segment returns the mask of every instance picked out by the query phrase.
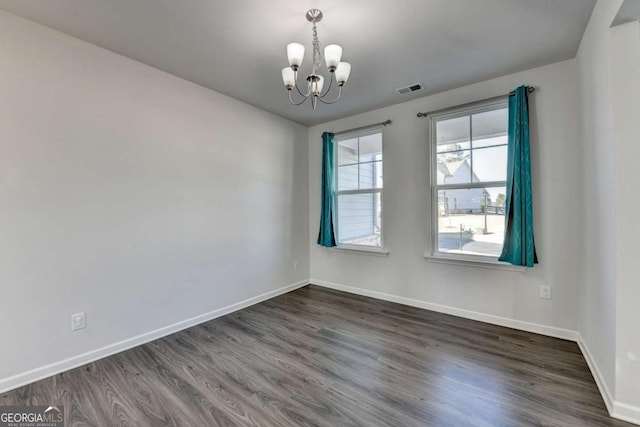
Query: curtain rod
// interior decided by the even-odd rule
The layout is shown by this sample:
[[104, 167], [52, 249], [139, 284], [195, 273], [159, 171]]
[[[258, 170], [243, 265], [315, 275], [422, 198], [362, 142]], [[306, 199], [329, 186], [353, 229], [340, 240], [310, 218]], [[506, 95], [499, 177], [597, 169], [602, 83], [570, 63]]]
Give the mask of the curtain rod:
[[[451, 107], [457, 109], [461, 107], [470, 106], [477, 103], [481, 103], [499, 99], [503, 98], [507, 96], [514, 96], [514, 93], [510, 93], [505, 95], [495, 97], [466, 104], [462, 105], [463, 106]], [[430, 112], [421, 112], [417, 113], [417, 117], [426, 117], [431, 114], [438, 113], [447, 110], [451, 108], [446, 108], [444, 109], [438, 110]], [[536, 89], [530, 85], [528, 88], [528, 93], [533, 93]]]
[[393, 122], [389, 119], [386, 121], [369, 125], [356, 128], [343, 131], [334, 133], [334, 136], [338, 136], [343, 134], [347, 134], [370, 129], [380, 127], [384, 127], [389, 125]]

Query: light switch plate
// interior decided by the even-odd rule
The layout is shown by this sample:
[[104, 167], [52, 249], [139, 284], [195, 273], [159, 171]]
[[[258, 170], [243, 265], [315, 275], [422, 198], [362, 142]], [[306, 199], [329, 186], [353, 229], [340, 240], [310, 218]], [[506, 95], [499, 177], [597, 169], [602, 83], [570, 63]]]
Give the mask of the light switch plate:
[[74, 314], [71, 317], [71, 330], [73, 331], [85, 328], [86, 326], [86, 317], [84, 312], [80, 313]]

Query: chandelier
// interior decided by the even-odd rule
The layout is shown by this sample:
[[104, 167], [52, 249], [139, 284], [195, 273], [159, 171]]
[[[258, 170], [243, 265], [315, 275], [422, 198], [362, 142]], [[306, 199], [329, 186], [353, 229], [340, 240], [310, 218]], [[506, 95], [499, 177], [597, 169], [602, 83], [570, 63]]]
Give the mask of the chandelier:
[[[307, 85], [303, 92], [297, 84], [297, 73], [303, 61], [305, 47], [299, 43], [290, 43], [287, 47], [287, 54], [290, 67], [283, 68], [282, 73], [283, 82], [288, 92], [290, 102], [295, 105], [300, 105], [310, 97], [313, 109], [315, 109], [318, 100], [325, 104], [333, 104], [340, 99], [342, 88], [348, 80], [352, 65], [346, 62], [341, 62], [342, 50], [341, 46], [335, 44], [327, 45], [324, 49], [324, 58], [326, 66], [330, 74], [329, 83], [323, 93], [325, 78], [317, 73], [323, 63], [320, 51], [320, 44], [317, 34], [316, 24], [321, 21], [323, 14], [319, 9], [310, 9], [306, 14], [306, 19], [312, 23], [312, 72], [306, 77]], [[330, 101], [326, 99], [335, 80], [338, 86], [337, 95]], [[294, 87], [301, 98], [298, 102], [293, 99], [292, 92]]]

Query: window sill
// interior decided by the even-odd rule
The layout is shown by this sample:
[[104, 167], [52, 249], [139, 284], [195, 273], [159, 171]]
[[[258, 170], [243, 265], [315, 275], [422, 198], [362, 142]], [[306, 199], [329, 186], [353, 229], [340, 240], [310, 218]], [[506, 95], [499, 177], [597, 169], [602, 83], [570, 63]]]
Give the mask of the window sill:
[[364, 247], [342, 246], [337, 246], [330, 248], [330, 251], [351, 253], [365, 255], [384, 257], [388, 256], [389, 251], [383, 248], [370, 248]]
[[492, 269], [523, 272], [528, 268], [523, 266], [518, 266], [503, 262], [492, 260], [486, 260], [466, 259], [459, 257], [449, 257], [441, 255], [433, 255], [425, 254], [424, 257], [428, 262], [440, 263], [445, 264], [459, 265], [467, 267], [472, 267]]

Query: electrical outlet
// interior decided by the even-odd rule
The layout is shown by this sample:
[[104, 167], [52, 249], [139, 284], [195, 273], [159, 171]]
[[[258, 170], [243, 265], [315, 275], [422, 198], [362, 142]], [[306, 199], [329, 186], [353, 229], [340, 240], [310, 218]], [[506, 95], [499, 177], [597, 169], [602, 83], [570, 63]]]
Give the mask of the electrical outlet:
[[299, 260], [295, 260], [293, 264], [293, 266], [294, 270], [298, 270], [299, 264]]
[[540, 285], [540, 298], [545, 299], [552, 299], [552, 295], [551, 286], [545, 285]]
[[86, 326], [86, 317], [84, 312], [80, 313], [74, 314], [71, 317], [71, 330], [73, 331], [85, 328]]

